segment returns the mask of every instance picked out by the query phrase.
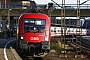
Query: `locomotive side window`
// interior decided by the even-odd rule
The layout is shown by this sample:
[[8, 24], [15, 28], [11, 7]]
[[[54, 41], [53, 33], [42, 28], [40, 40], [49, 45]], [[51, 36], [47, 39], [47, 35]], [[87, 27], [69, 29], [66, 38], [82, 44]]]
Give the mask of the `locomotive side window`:
[[27, 32], [44, 32], [46, 23], [47, 22], [43, 19], [35, 19], [27, 18], [29, 19], [24, 19], [24, 31]]

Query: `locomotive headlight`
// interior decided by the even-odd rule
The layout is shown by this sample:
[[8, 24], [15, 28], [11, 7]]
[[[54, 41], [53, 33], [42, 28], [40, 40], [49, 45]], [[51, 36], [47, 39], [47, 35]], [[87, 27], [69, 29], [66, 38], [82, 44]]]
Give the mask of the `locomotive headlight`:
[[45, 41], [48, 41], [48, 35], [45, 35]]
[[24, 35], [21, 34], [20, 37], [22, 39], [24, 39]]

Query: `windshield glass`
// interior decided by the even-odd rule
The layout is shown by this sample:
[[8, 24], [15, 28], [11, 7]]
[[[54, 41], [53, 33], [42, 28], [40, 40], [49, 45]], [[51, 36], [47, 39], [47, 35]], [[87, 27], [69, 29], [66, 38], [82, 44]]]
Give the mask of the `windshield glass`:
[[28, 18], [30, 19], [24, 19], [24, 31], [27, 32], [44, 32], [45, 28], [45, 23], [46, 25], [45, 19], [34, 19]]

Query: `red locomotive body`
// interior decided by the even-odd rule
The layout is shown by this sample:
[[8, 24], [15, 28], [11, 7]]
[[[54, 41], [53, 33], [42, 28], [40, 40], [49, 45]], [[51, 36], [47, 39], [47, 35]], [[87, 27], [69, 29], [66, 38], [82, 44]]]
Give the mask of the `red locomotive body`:
[[25, 50], [32, 53], [31, 55], [33, 56], [36, 55], [40, 55], [40, 53], [48, 52], [47, 53], [50, 51], [50, 27], [51, 23], [50, 25], [50, 20], [48, 16], [44, 14], [38, 13], [26, 13], [22, 14], [19, 18], [18, 24], [18, 28], [17, 31], [18, 29], [17, 35], [17, 39], [16, 46], [18, 50], [25, 51]]

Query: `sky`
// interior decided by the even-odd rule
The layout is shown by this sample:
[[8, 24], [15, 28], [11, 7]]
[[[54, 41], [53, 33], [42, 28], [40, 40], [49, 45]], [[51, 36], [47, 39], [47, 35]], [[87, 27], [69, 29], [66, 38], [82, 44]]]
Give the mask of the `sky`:
[[[48, 4], [46, 3], [51, 2], [51, 0], [33, 0], [38, 4]], [[77, 0], [65, 0], [65, 4], [77, 4]], [[58, 4], [62, 4], [62, 0], [52, 0], [54, 1], [58, 3]], [[80, 4], [81, 3], [85, 1], [88, 1], [86, 0], [80, 0]], [[84, 4], [90, 4], [90, 0], [86, 3]]]

